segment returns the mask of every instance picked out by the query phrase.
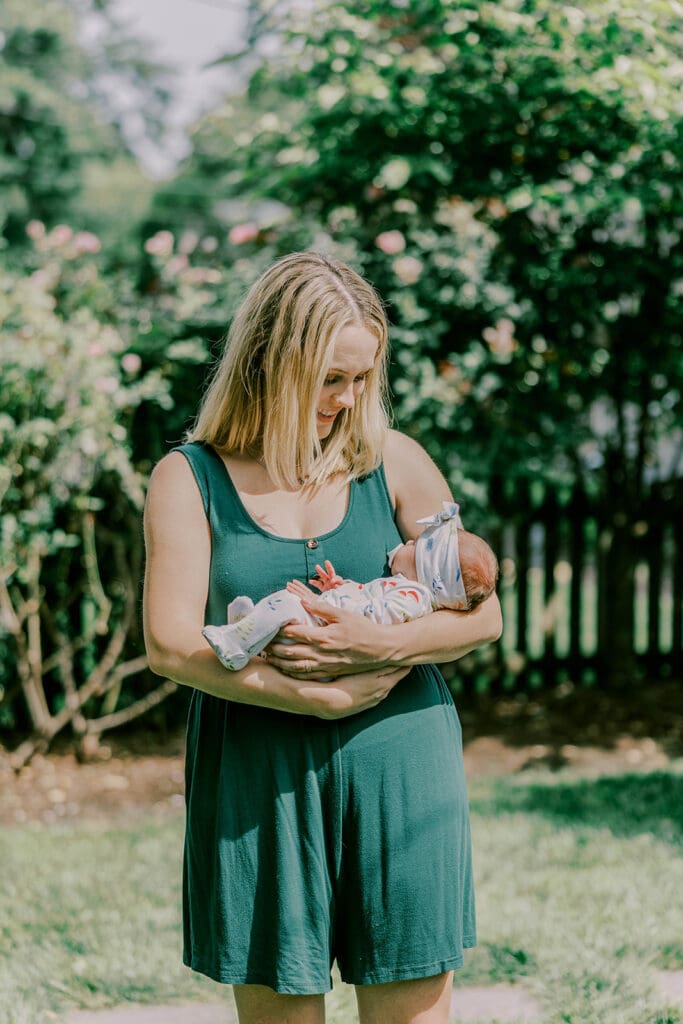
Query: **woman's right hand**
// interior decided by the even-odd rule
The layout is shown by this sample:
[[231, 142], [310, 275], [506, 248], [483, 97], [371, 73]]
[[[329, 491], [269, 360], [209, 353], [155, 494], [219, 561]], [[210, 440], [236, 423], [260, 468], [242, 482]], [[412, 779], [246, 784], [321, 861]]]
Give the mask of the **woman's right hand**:
[[411, 666], [388, 667], [372, 671], [342, 676], [330, 682], [309, 682], [299, 681], [298, 694], [305, 704], [304, 714], [309, 714], [319, 718], [331, 720], [347, 717], [378, 705], [386, 698], [396, 684], [410, 672], [412, 665]]

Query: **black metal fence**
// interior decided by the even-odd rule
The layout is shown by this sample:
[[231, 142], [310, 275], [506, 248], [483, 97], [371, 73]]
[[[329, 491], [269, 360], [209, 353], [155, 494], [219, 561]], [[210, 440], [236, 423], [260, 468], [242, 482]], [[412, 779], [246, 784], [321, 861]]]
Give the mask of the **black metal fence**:
[[[554, 686], [563, 681], [600, 685], [602, 676], [608, 676], [618, 631], [629, 630], [625, 645], [632, 655], [636, 672], [652, 678], [683, 678], [683, 482], [653, 485], [641, 508], [615, 508], [605, 508], [579, 489], [553, 492], [533, 481], [502, 486], [492, 496], [492, 506], [502, 523], [487, 536], [499, 558], [501, 573], [498, 590], [503, 611], [504, 631], [500, 642], [459, 664], [457, 674], [461, 687], [509, 690]], [[615, 513], [623, 518], [635, 561], [625, 575], [609, 556], [614, 534]], [[628, 588], [634, 621], [614, 621], [616, 588]]]

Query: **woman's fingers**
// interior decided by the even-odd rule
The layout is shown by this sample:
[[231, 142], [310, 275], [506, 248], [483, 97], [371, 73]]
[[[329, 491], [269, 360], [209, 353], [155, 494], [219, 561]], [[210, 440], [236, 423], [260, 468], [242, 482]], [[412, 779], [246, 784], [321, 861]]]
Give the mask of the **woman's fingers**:
[[394, 686], [410, 671], [410, 667], [399, 667], [383, 673], [374, 672], [358, 673], [335, 679], [326, 684], [326, 688], [315, 688], [315, 702], [318, 708], [315, 713], [318, 717], [333, 719], [346, 717], [376, 706], [388, 696]]
[[[282, 628], [278, 636], [290, 642], [298, 642], [310, 645], [318, 645], [325, 628], [304, 623], [290, 623]], [[306, 601], [306, 604], [314, 605], [316, 600], [314, 597], [311, 602]], [[287, 644], [281, 644], [284, 648]], [[317, 606], [315, 610], [317, 612]]]

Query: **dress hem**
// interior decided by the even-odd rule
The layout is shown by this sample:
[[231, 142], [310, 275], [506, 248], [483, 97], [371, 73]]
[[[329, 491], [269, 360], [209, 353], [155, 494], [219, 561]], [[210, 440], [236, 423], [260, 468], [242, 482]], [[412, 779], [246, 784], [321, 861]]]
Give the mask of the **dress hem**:
[[[260, 974], [255, 976], [251, 972], [227, 971], [206, 967], [184, 957], [183, 962], [186, 967], [211, 979], [218, 983], [231, 985], [246, 984], [265, 985], [280, 994], [305, 995], [323, 995], [333, 989], [331, 977], [319, 984], [312, 982], [308, 984], [300, 982], [274, 981], [272, 977]], [[464, 955], [460, 954], [423, 964], [414, 964], [401, 968], [369, 971], [358, 975], [340, 970], [341, 979], [345, 984], [356, 985], [367, 985], [387, 983], [404, 980], [415, 980], [432, 976], [461, 968], [464, 963]], [[476, 939], [467, 937], [463, 940], [463, 948], [473, 948], [476, 944]]]
[[318, 986], [313, 981], [309, 985], [299, 982], [290, 984], [286, 981], [275, 981], [271, 976], [259, 975], [230, 970], [225, 971], [204, 966], [184, 958], [182, 963], [190, 969], [207, 977], [220, 984], [232, 985], [249, 984], [267, 986], [279, 994], [304, 995], [323, 995], [328, 992], [332, 991], [332, 981], [330, 976]]

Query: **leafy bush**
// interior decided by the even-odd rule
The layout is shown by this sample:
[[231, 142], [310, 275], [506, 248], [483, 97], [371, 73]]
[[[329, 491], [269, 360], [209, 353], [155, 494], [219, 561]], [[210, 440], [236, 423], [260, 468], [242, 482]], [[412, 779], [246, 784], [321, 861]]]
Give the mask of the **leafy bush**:
[[[134, 412], [143, 402], [170, 406], [169, 384], [157, 370], [142, 374], [140, 357], [129, 349], [121, 330], [98, 314], [107, 292], [91, 256], [99, 244], [94, 235], [72, 233], [63, 224], [49, 234], [36, 221], [29, 227], [42, 251], [42, 265], [28, 276], [6, 271], [0, 275], [0, 364], [2, 368], [2, 410], [0, 414], [0, 600], [5, 698], [0, 707], [4, 725], [24, 730], [28, 726], [36, 736], [17, 752], [18, 763], [70, 722], [82, 738], [102, 730], [93, 715], [112, 712], [122, 679], [147, 667], [143, 654], [124, 660], [129, 634], [136, 617], [142, 554], [139, 518], [144, 496], [144, 477], [133, 463], [128, 433]], [[27, 719], [20, 709], [19, 690], [25, 699]]]

